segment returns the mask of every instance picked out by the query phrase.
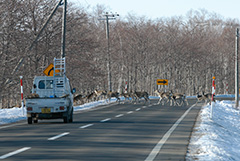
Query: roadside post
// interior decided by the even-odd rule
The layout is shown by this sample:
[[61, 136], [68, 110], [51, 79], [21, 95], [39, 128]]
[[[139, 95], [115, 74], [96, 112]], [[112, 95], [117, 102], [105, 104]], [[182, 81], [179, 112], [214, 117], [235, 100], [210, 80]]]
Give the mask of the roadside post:
[[226, 94], [228, 94], [228, 83], [226, 83]]
[[125, 86], [125, 93], [127, 93], [128, 88], [127, 81], [126, 79]]
[[22, 80], [23, 76], [20, 76], [20, 80], [21, 90], [21, 105], [23, 113], [24, 116], [24, 106], [23, 93], [23, 85]]
[[212, 83], [212, 92], [211, 105], [210, 117], [212, 120], [213, 112], [213, 108], [215, 104], [214, 99], [216, 85], [215, 84], [215, 76], [213, 76], [212, 80], [213, 78]]

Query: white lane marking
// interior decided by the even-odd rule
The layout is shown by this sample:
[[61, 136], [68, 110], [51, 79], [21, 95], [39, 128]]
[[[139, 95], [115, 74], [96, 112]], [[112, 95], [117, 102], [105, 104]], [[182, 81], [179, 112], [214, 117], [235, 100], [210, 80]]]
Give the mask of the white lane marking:
[[189, 112], [196, 104], [193, 105], [178, 119], [175, 123], [167, 132], [163, 137], [157, 144], [153, 149], [146, 159], [144, 160], [147, 161], [153, 161], [157, 155], [160, 151], [162, 147], [168, 139], [169, 137], [179, 124]]
[[118, 118], [119, 117], [125, 116], [124, 115], [124, 114], [121, 114], [114, 116]]
[[83, 129], [94, 125], [95, 124], [93, 124], [89, 124], [79, 127]]
[[17, 154], [27, 150], [31, 149], [31, 147], [25, 147], [23, 148], [22, 148], [18, 150], [8, 153], [4, 155], [0, 156], [0, 159], [5, 159], [9, 157]]
[[107, 119], [102, 120], [99, 122], [106, 122], [110, 120], [111, 120], [111, 118], [107, 118]]
[[47, 139], [50, 140], [54, 140], [64, 136], [70, 134], [69, 132], [65, 132], [65, 133], [60, 134], [56, 136], [49, 138]]
[[129, 112], [126, 113], [129, 114], [133, 113], [133, 111], [129, 111]]
[[18, 124], [14, 124], [10, 125], [2, 126], [0, 128], [1, 129], [12, 127], [25, 124], [27, 123], [20, 123]]
[[136, 111], [138, 111], [142, 108], [137, 108]]

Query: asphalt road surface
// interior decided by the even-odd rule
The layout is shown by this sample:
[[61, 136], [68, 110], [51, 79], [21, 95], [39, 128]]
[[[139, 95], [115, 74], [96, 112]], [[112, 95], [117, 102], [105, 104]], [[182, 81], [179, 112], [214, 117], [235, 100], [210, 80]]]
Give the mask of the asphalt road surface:
[[181, 107], [165, 105], [167, 106], [158, 105], [156, 100], [151, 100], [152, 103], [144, 105], [144, 103], [132, 104], [128, 102], [121, 104], [113, 104], [101, 106], [91, 110], [74, 113], [74, 122], [66, 124], [61, 119], [53, 120], [41, 120], [36, 124], [27, 125], [27, 121], [23, 121], [13, 124], [4, 125], [0, 126], [0, 160], [19, 160], [23, 161], [30, 160], [54, 160], [59, 161], [63, 160], [70, 161], [124, 161], [177, 160], [185, 160], [188, 144], [194, 123], [202, 104], [195, 104], [197, 100], [188, 100], [190, 105]]

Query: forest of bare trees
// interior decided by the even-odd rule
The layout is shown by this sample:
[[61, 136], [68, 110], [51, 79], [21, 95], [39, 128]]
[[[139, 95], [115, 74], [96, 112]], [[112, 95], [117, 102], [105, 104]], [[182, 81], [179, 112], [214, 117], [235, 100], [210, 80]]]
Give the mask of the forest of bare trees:
[[[184, 92], [188, 95], [195, 95], [199, 91], [211, 92], [211, 86], [212, 76], [216, 76], [216, 93], [224, 93], [225, 85], [228, 84], [229, 88], [229, 93], [234, 93], [234, 60], [236, 28], [240, 24], [238, 19], [227, 19], [215, 13], [211, 13], [205, 10], [191, 10], [185, 15], [166, 18], [159, 15], [159, 19], [149, 19], [145, 17], [139, 17], [130, 14], [125, 17], [120, 17], [115, 20], [110, 22], [110, 47], [112, 82], [112, 87], [113, 91], [122, 91], [127, 80], [130, 90], [148, 91], [151, 95], [157, 87], [156, 82], [157, 79], [169, 79], [169, 84], [167, 89], [179, 92]], [[54, 7], [58, 0], [0, 0], [0, 64], [1, 68], [0, 73], [0, 107], [8, 107], [19, 105], [21, 100], [19, 80], [19, 76], [23, 76], [24, 96], [29, 95], [31, 88], [34, 75], [44, 75], [43, 70], [52, 62], [54, 57], [60, 57], [61, 41], [62, 7], [59, 8], [36, 44], [29, 53], [27, 50]], [[108, 89], [107, 64], [107, 46], [105, 26], [105, 22], [98, 19], [103, 13], [109, 11], [105, 6], [98, 5], [93, 8], [89, 9], [69, 3], [67, 14], [66, 51], [67, 75], [71, 81], [72, 87], [76, 87], [78, 93], [84, 93], [92, 91], [95, 89]], [[24, 62], [17, 72], [13, 73], [14, 69], [21, 58], [24, 58]]]

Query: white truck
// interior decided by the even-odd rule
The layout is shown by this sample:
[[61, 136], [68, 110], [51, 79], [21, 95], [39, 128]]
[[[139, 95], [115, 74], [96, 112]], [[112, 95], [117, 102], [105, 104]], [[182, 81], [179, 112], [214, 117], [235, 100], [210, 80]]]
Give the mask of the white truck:
[[57, 119], [62, 118], [65, 123], [73, 122], [73, 94], [75, 91], [75, 87], [72, 91], [69, 80], [65, 75], [65, 58], [61, 59], [54, 59], [53, 76], [35, 76], [33, 83], [33, 87], [31, 92], [32, 94], [28, 97], [25, 100], [27, 112], [27, 120], [28, 124], [33, 124], [31, 122], [38, 123], [38, 119]]

